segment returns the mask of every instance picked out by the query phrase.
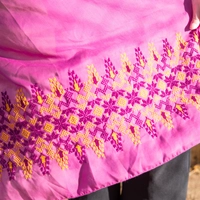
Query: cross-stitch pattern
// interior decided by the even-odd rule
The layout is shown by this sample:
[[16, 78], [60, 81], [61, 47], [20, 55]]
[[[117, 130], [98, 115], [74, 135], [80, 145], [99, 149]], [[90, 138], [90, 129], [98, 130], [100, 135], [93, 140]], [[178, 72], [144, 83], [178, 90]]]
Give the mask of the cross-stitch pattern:
[[187, 110], [187, 105], [190, 104], [200, 111], [200, 88], [199, 83], [200, 73], [199, 48], [198, 31], [194, 31], [190, 33], [190, 38], [187, 42], [177, 33], [177, 43], [174, 48], [170, 45], [167, 39], [163, 39], [163, 52], [158, 52], [153, 43], [149, 44], [149, 55], [144, 55], [139, 47], [135, 49], [136, 62], [132, 63], [125, 53], [121, 55], [121, 68], [118, 63], [113, 63], [110, 58], [105, 59], [105, 75], [100, 75], [94, 65], [87, 66], [88, 78], [87, 82], [82, 82], [81, 77], [73, 71], [69, 71], [68, 75], [69, 81], [69, 87], [65, 88], [55, 77], [49, 79], [51, 93], [45, 93], [40, 86], [40, 82], [30, 86], [32, 94], [32, 98], [27, 98], [24, 91], [20, 88], [16, 93], [16, 97], [15, 101], [9, 98], [7, 91], [1, 91], [2, 101], [2, 106], [0, 110], [0, 176], [7, 171], [10, 180], [14, 179], [16, 174], [19, 170], [23, 170], [25, 179], [31, 178], [33, 169], [35, 165], [39, 166], [43, 175], [51, 173], [51, 160], [56, 160], [61, 169], [66, 170], [70, 161], [68, 155], [72, 153], [81, 165], [86, 159], [86, 151], [91, 148], [99, 159], [106, 157], [105, 144], [109, 144], [115, 149], [116, 153], [123, 150], [123, 137], [129, 138], [133, 145], [143, 145], [139, 134], [143, 128], [152, 139], [160, 134], [155, 125], [159, 123], [166, 127], [169, 131], [174, 128], [173, 122], [172, 113], [177, 115], [184, 120], [188, 120], [190, 117]]

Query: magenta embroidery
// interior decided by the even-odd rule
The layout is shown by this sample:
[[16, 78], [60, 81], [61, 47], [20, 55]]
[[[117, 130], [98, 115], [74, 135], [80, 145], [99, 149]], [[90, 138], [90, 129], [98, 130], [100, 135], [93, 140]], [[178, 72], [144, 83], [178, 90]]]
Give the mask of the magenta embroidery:
[[[159, 130], [157, 130], [157, 124], [165, 126], [169, 130], [173, 128], [173, 121], [172, 114], [183, 120], [189, 119], [188, 108], [189, 103], [199, 109], [200, 103], [199, 69], [200, 69], [198, 50], [193, 46], [197, 41], [196, 32], [191, 32], [190, 39], [187, 43], [179, 39], [177, 48], [172, 48], [167, 39], [163, 40], [163, 51], [161, 55], [156, 52], [155, 48], [150, 49], [151, 60], [144, 56], [140, 48], [135, 48], [136, 62], [132, 65], [125, 54], [122, 55], [122, 68], [115, 66], [109, 57], [104, 63], [105, 73], [101, 76], [93, 65], [88, 66], [88, 80], [83, 82], [80, 75], [76, 74], [73, 70], [68, 72], [69, 87], [65, 88], [56, 78], [49, 78], [51, 92], [47, 94], [39, 83], [30, 86], [31, 90], [31, 99], [27, 98], [22, 89], [16, 90], [16, 99], [11, 101], [6, 91], [1, 92], [2, 98], [2, 107], [0, 107], [0, 147], [2, 151], [0, 158], [0, 166], [3, 170], [2, 174], [6, 169], [10, 180], [14, 179], [15, 175], [19, 170], [23, 170], [25, 178], [31, 178], [32, 174], [32, 169], [36, 164], [40, 168], [41, 174], [46, 175], [51, 174], [51, 161], [55, 160], [62, 169], [67, 169], [72, 155], [81, 164], [87, 161], [87, 152], [90, 148], [98, 158], [102, 158], [106, 156], [106, 150], [105, 145], [109, 145], [113, 148], [115, 153], [123, 150], [123, 142], [125, 138], [129, 138], [133, 145], [142, 145], [140, 135], [145, 133], [149, 137], [156, 138], [159, 134]], [[153, 71], [147, 77], [145, 69], [149, 65], [153, 65]], [[182, 58], [176, 63], [176, 52]]]

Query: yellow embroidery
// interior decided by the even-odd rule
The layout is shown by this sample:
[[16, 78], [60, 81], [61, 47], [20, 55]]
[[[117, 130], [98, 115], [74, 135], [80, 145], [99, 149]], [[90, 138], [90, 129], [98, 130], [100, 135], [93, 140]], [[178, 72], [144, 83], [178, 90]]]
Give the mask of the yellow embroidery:
[[44, 130], [49, 133], [53, 133], [52, 132], [54, 129], [54, 125], [47, 122], [44, 126]]
[[199, 70], [200, 68], [200, 61], [199, 59], [196, 63], [196, 66]]
[[40, 104], [42, 104], [44, 100], [43, 101], [41, 94], [40, 96], [38, 92], [36, 93], [37, 97], [37, 102]]
[[55, 158], [62, 170], [67, 169], [68, 169], [68, 152], [64, 150], [59, 148], [56, 154], [55, 153]]
[[149, 94], [148, 90], [144, 89], [146, 88], [141, 88], [139, 92], [139, 96], [142, 98], [147, 99], [148, 98], [148, 94]]
[[183, 113], [183, 110], [180, 104], [176, 104], [176, 106], [175, 106], [177, 110], [178, 110]]
[[23, 110], [27, 108], [25, 107], [24, 109], [19, 107], [16, 105], [15, 104], [12, 114], [9, 115], [8, 118], [10, 122], [15, 121], [16, 123], [19, 119], [24, 120], [25, 120], [22, 114], [20, 113], [21, 109]]
[[[200, 78], [199, 73], [187, 72], [190, 61], [194, 63], [196, 69], [200, 69], [200, 61], [195, 61], [181, 54], [186, 50], [188, 43], [184, 41], [180, 35], [177, 35], [177, 43], [174, 49], [165, 41], [164, 55], [160, 55], [157, 51], [153, 44], [149, 44], [149, 58], [147, 61], [138, 47], [136, 51], [137, 62], [133, 65], [126, 54], [121, 54], [121, 69], [116, 70], [109, 58], [105, 65], [106, 71], [105, 75], [100, 76], [94, 65], [87, 66], [88, 78], [83, 84], [74, 72], [69, 73], [70, 81], [70, 87], [65, 90], [60, 82], [55, 78], [49, 79], [52, 94], [43, 95], [42, 90], [36, 86], [31, 86], [34, 92], [34, 98], [28, 101], [21, 88], [17, 91], [16, 100], [16, 104], [12, 105], [8, 95], [3, 93], [3, 108], [6, 113], [6, 128], [1, 131], [0, 137], [1, 141], [14, 147], [5, 151], [5, 158], [12, 160], [7, 163], [11, 172], [16, 165], [22, 168], [25, 178], [29, 179], [32, 175], [33, 160], [23, 156], [28, 154], [21, 153], [27, 147], [22, 145], [27, 142], [31, 143], [30, 138], [37, 142], [34, 150], [37, 156], [37, 163], [40, 160], [43, 167], [47, 167], [49, 157], [56, 160], [59, 166], [63, 169], [68, 169], [68, 153], [75, 153], [79, 160], [84, 160], [85, 153], [85, 148], [91, 148], [99, 158], [105, 157], [105, 144], [108, 140], [118, 151], [121, 147], [121, 137], [128, 138], [135, 146], [141, 143], [140, 129], [145, 128], [152, 137], [156, 136], [155, 123], [159, 122], [169, 129], [173, 128], [171, 113], [181, 113], [187, 119], [185, 104], [191, 104], [200, 110], [200, 97], [197, 93], [191, 94], [185, 91], [184, 85], [188, 81], [192, 81], [192, 87]], [[8, 133], [9, 129], [15, 133], [19, 132], [20, 142], [16, 142], [16, 138], [11, 139], [12, 135]], [[36, 136], [34, 130], [40, 129], [41, 132]], [[198, 88], [191, 88], [186, 86], [188, 90], [198, 90]], [[197, 35], [194, 35], [194, 39], [199, 42]], [[2, 172], [2, 165], [0, 165], [0, 176]], [[20, 127], [23, 122], [26, 125], [22, 128]], [[2, 142], [0, 150], [3, 151], [3, 144]], [[179, 65], [180, 69], [176, 66]]]
[[7, 143], [8, 142], [10, 138], [9, 134], [7, 134], [7, 133], [3, 131], [1, 134], [1, 139], [2, 141]]
[[101, 117], [103, 114], [104, 113], [104, 109], [101, 107], [97, 105], [96, 105], [94, 109], [93, 114], [98, 117]]
[[32, 160], [29, 159], [25, 157], [24, 159], [20, 164], [21, 167], [23, 171], [25, 178], [28, 179], [32, 177], [32, 167], [33, 163]]
[[180, 33], [177, 33], [176, 35], [176, 39], [179, 50], [184, 50], [185, 48], [188, 44], [183, 38]]
[[0, 178], [2, 178], [3, 167], [0, 163]]
[[24, 138], [28, 139], [30, 135], [30, 131], [29, 131], [24, 128], [23, 127], [21, 134]]
[[62, 97], [65, 92], [62, 85], [58, 82], [56, 78], [54, 78], [50, 79], [52, 78], [49, 79], [52, 93], [52, 97], [57, 98], [62, 98]]
[[88, 71], [88, 83], [94, 86], [98, 84], [99, 81], [101, 81], [101, 78], [98, 73], [95, 67], [93, 66], [95, 65], [89, 65], [88, 67], [87, 65]]
[[67, 136], [70, 135], [70, 132], [66, 131], [67, 130], [62, 130], [59, 136], [62, 138]]
[[44, 165], [42, 166], [46, 166], [46, 156], [42, 155], [40, 157], [41, 163]]
[[37, 118], [35, 116], [33, 119], [32, 117], [29, 121], [30, 124], [34, 126], [37, 122]]
[[71, 116], [69, 118], [69, 123], [74, 124], [72, 125], [77, 125], [79, 121], [79, 117], [73, 114], [71, 114]]
[[61, 112], [61, 111], [58, 106], [54, 104], [54, 101], [56, 101], [52, 98], [48, 96], [48, 97], [45, 103], [48, 105], [45, 105], [41, 106], [40, 111], [41, 114], [44, 114], [45, 112], [49, 114], [50, 115], [51, 115], [56, 118], [60, 118]]
[[11, 111], [11, 107], [7, 101], [6, 102], [6, 111], [9, 112]]
[[147, 118], [145, 122], [147, 126], [148, 126], [151, 131], [153, 130], [152, 123], [152, 121], [151, 120]]
[[94, 137], [93, 140], [90, 145], [93, 150], [95, 153], [99, 158], [104, 157], [105, 157], [104, 152], [104, 141], [102, 139]]
[[178, 72], [177, 79], [181, 81], [184, 81], [186, 76], [187, 75], [183, 72]]
[[22, 89], [18, 89], [20, 90], [17, 90], [17, 93], [16, 98], [17, 104], [21, 109], [25, 110], [29, 104], [28, 101], [23, 92]]
[[82, 155], [82, 147], [80, 145], [76, 145], [76, 148], [79, 154]]
[[196, 32], [193, 32], [193, 35], [196, 43], [199, 43], [199, 37]]
[[132, 64], [129, 60], [126, 54], [127, 53], [123, 53], [122, 55], [121, 53], [121, 61], [122, 65], [123, 73], [129, 73], [130, 74], [134, 68], [134, 66]]
[[122, 107], [126, 107], [127, 103], [127, 99], [123, 98], [124, 97], [119, 97], [117, 104], [118, 102], [118, 106]]
[[129, 130], [128, 128], [128, 133], [130, 134], [128, 134], [135, 146], [136, 145], [141, 144], [140, 136], [139, 127], [137, 126], [130, 125]]

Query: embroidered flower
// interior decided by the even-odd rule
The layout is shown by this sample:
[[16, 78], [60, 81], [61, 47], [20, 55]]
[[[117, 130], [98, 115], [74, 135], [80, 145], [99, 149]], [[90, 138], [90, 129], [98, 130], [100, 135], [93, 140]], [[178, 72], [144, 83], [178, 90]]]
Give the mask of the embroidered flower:
[[83, 111], [79, 110], [79, 114], [78, 114], [80, 118], [80, 122], [83, 122], [84, 124], [88, 121], [92, 121], [92, 118], [95, 116], [90, 115], [92, 111], [93, 110], [91, 110], [87, 108]]
[[123, 115], [124, 115], [128, 114], [132, 112], [132, 108], [127, 106], [126, 109], [120, 109], [120, 113], [118, 114]]
[[138, 92], [132, 91], [132, 93], [127, 93], [126, 99], [127, 97], [128, 99], [128, 103], [132, 105], [132, 106], [136, 103], [138, 103], [139, 104], [141, 99], [138, 97]]
[[67, 127], [70, 125], [66, 123], [67, 118], [63, 116], [62, 116], [58, 119], [54, 119], [53, 124], [55, 125], [54, 129], [59, 131], [59, 132], [63, 129], [67, 130]]
[[186, 72], [187, 76], [191, 77], [192, 79], [193, 74], [198, 74], [198, 69], [195, 69], [195, 65], [191, 63], [190, 62], [189, 66], [185, 66], [184, 68], [184, 72]]
[[187, 79], [186, 79], [184, 83], [181, 82], [180, 88], [184, 88], [182, 89], [187, 88], [187, 85], [188, 87], [191, 83], [191, 80]]
[[111, 112], [117, 112], [118, 108], [119, 107], [115, 106], [115, 102], [117, 102], [111, 99], [107, 102], [108, 101], [104, 101], [103, 107], [105, 108], [105, 113], [108, 113], [110, 116]]
[[168, 87], [172, 88], [171, 89], [175, 86], [178, 86], [178, 81], [175, 80], [176, 77], [171, 75], [169, 77], [165, 77], [165, 82], [166, 82]]
[[147, 88], [149, 91], [149, 95], [154, 96], [154, 94], [158, 94], [159, 90], [159, 89], [156, 88], [157, 84], [155, 83], [150, 84], [152, 85], [148, 84]]

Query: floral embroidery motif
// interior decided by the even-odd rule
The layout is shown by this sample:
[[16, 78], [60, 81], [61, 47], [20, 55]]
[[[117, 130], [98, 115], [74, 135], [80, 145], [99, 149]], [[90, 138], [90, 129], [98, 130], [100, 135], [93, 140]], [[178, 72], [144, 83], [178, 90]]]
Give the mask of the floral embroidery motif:
[[172, 48], [167, 39], [163, 39], [163, 52], [158, 52], [153, 43], [149, 44], [149, 59], [145, 56], [140, 48], [135, 49], [136, 60], [133, 64], [124, 52], [121, 56], [121, 68], [115, 67], [110, 58], [106, 59], [104, 64], [105, 68], [105, 75], [100, 75], [97, 68], [93, 65], [87, 66], [88, 76], [87, 81], [83, 82], [81, 79], [73, 70], [68, 72], [69, 83], [69, 87], [65, 88], [56, 78], [49, 78], [51, 92], [48, 94], [43, 91], [39, 84], [30, 85], [31, 93], [31, 99], [28, 98], [24, 90], [20, 89], [16, 91], [16, 101], [11, 101], [9, 96], [6, 91], [1, 93], [2, 99], [2, 107], [0, 107], [0, 178], [6, 170], [10, 180], [14, 179], [18, 170], [23, 170], [24, 176], [27, 180], [32, 177], [32, 171], [36, 164], [40, 169], [43, 175], [50, 174], [51, 166], [51, 161], [55, 160], [60, 168], [64, 170], [69, 168], [72, 153], [79, 164], [87, 162], [87, 152], [90, 148], [98, 158], [102, 158], [106, 157], [106, 145], [110, 145], [116, 153], [123, 151], [123, 142], [127, 137], [135, 146], [142, 144], [141, 135], [147, 133], [145, 137], [155, 138], [159, 135], [158, 126], [163, 125], [169, 130], [174, 128], [172, 116], [175, 115], [182, 120], [186, 120], [190, 117], [187, 108], [189, 104], [200, 110], [200, 64], [198, 51], [199, 35], [198, 30], [190, 32], [190, 39], [186, 42], [178, 33], [176, 46]]

